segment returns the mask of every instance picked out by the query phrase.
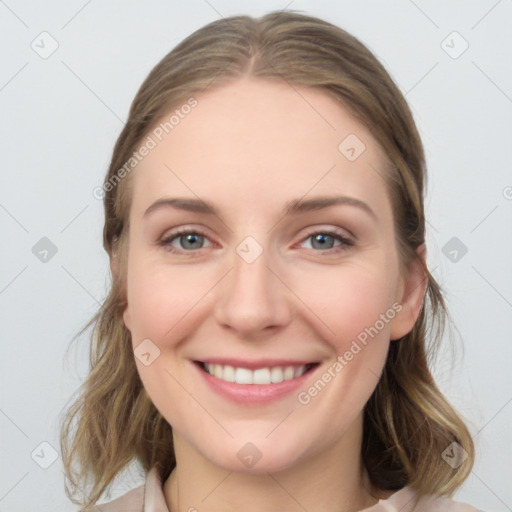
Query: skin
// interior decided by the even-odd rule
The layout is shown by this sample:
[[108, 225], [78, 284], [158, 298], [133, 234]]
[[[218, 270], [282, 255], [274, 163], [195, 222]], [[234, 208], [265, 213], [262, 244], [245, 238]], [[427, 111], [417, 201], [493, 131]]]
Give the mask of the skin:
[[[366, 129], [323, 91], [246, 77], [196, 96], [198, 105], [144, 158], [132, 175], [127, 275], [127, 306], [122, 318], [132, 335], [134, 349], [147, 338], [160, 349], [160, 355], [147, 367], [136, 358], [138, 371], [149, 397], [173, 428], [177, 467], [163, 486], [169, 510], [209, 512], [223, 510], [356, 511], [391, 495], [371, 487], [360, 458], [363, 408], [378, 382], [390, 344], [410, 331], [419, 313], [424, 292], [420, 263], [413, 263], [401, 274], [390, 200], [381, 174], [384, 161], [382, 150]], [[323, 361], [317, 379], [366, 327], [372, 326], [396, 302], [403, 308], [306, 406], [299, 403], [295, 392], [266, 405], [234, 404], [210, 390], [191, 361], [215, 356], [254, 359], [262, 357]], [[288, 200], [341, 194], [364, 201], [376, 215], [346, 204], [284, 217], [281, 212]], [[162, 197], [202, 198], [219, 208], [219, 217], [164, 207], [144, 216], [147, 208]], [[158, 243], [178, 227], [203, 229], [207, 237], [188, 246], [186, 237], [174, 236], [171, 246], [183, 252], [175, 255]], [[337, 149], [341, 141], [353, 132], [367, 147], [355, 161], [350, 161]], [[252, 236], [264, 251], [253, 263], [246, 263], [235, 250], [246, 236]], [[263, 455], [252, 468], [245, 467], [236, 455], [249, 440]], [[354, 243], [350, 247], [330, 238], [325, 246], [316, 245], [313, 235], [334, 230]], [[304, 391], [316, 380], [310, 376]]]

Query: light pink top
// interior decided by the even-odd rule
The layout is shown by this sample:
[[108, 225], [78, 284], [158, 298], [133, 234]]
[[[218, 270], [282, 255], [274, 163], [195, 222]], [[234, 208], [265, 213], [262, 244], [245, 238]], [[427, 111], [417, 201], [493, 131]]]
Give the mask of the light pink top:
[[[103, 512], [169, 512], [163, 493], [163, 484], [155, 466], [147, 474], [145, 484], [131, 490], [114, 500], [104, 504], [98, 504], [99, 509]], [[416, 509], [412, 510], [414, 491], [408, 487], [404, 487], [385, 500], [381, 500], [376, 504], [359, 512], [484, 512], [467, 504], [456, 502], [449, 498], [428, 496], [421, 499]], [[91, 510], [99, 510], [93, 506]]]

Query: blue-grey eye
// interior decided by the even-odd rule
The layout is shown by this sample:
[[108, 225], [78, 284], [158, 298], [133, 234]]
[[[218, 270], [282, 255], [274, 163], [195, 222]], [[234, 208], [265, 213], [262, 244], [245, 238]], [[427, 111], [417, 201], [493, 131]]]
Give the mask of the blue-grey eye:
[[[309, 237], [313, 240], [312, 246], [315, 248], [325, 249], [329, 249], [333, 248], [335, 239], [332, 235], [320, 233], [319, 234], [313, 235]], [[319, 246], [314, 246], [316, 242]]]
[[181, 235], [175, 238], [175, 239], [180, 241], [180, 248], [187, 249], [198, 249], [202, 248], [202, 245], [204, 241], [205, 237], [201, 235], [193, 233]]

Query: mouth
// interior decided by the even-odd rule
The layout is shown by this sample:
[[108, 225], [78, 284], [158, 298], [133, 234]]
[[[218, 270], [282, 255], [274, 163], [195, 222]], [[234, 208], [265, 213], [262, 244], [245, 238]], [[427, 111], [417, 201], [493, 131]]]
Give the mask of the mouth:
[[249, 368], [231, 365], [198, 361], [193, 362], [204, 372], [216, 379], [229, 383], [235, 383], [241, 385], [253, 385], [264, 386], [294, 380], [299, 378], [314, 370], [321, 363], [315, 362], [304, 364], [295, 364], [276, 366], [263, 366], [251, 369]]

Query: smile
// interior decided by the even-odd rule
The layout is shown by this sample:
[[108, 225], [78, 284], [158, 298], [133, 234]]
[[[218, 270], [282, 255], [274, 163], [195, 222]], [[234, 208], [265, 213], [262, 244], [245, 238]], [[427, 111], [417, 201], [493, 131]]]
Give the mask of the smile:
[[199, 363], [204, 371], [208, 372], [212, 376], [220, 380], [227, 382], [248, 385], [268, 385], [272, 383], [278, 383], [291, 380], [300, 377], [315, 366], [316, 363], [294, 366], [285, 366], [265, 367], [252, 370], [247, 368], [235, 367], [227, 365], [204, 363]]

